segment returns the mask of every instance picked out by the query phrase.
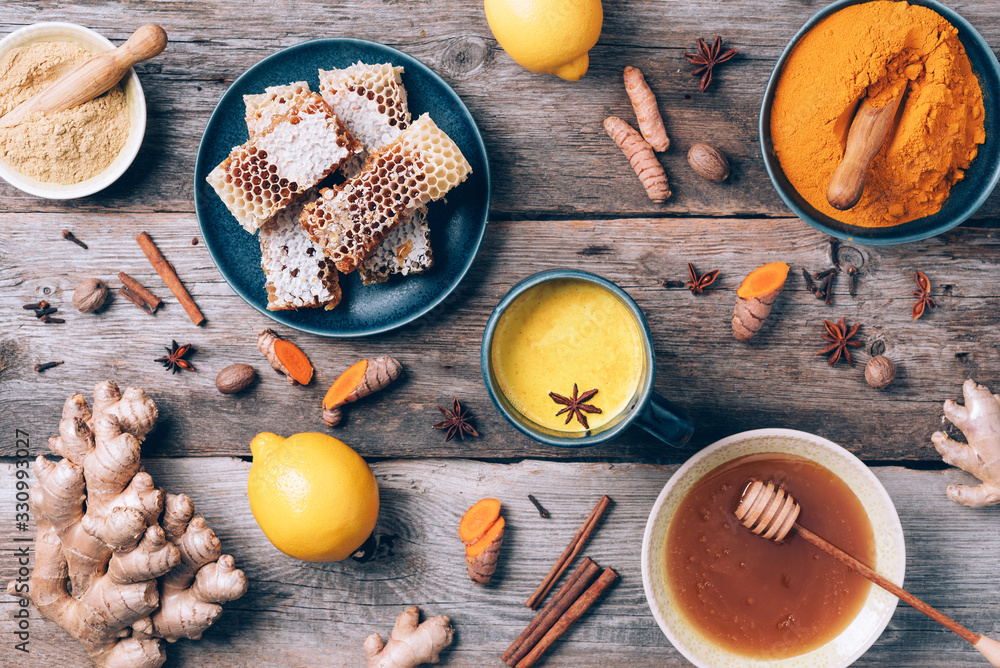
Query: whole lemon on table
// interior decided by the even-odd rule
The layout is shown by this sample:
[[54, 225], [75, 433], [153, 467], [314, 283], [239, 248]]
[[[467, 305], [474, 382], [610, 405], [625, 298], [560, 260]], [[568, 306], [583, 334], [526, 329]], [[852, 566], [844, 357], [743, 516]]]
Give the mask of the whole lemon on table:
[[375, 478], [366, 462], [352, 449], [340, 441], [322, 433], [301, 433], [285, 438], [272, 433], [260, 433], [251, 442], [253, 460], [248, 479], [248, 494], [251, 510], [258, 524], [275, 547], [289, 556], [308, 561], [339, 561], [348, 557], [364, 543], [374, 530], [379, 508], [379, 493]]
[[597, 42], [601, 32], [603, 14], [600, 0], [485, 0], [485, 12], [489, 26], [500, 45], [516, 62], [532, 72], [553, 74], [567, 80], [576, 81], [586, 73], [589, 63], [588, 52]]

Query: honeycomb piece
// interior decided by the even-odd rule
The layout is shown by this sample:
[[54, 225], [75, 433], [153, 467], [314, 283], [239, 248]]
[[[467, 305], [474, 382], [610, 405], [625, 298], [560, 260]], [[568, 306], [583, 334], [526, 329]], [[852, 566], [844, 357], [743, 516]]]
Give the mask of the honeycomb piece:
[[262, 257], [261, 266], [265, 274], [268, 299], [267, 310], [286, 310], [311, 307], [331, 310], [339, 304], [341, 296], [337, 272], [332, 263], [307, 236], [299, 224], [298, 220], [302, 207], [302, 203], [293, 203], [260, 227], [259, 236]]
[[268, 127], [244, 144], [233, 149], [229, 156], [208, 175], [207, 180], [242, 226], [251, 233], [304, 192], [316, 185], [349, 157], [360, 150], [360, 145], [336, 117], [318, 94], [309, 93], [283, 113], [272, 115]]
[[319, 71], [320, 91], [324, 99], [357, 139], [369, 150], [376, 149], [393, 142], [410, 123], [406, 92], [401, 80], [402, 67], [394, 67], [390, 64], [367, 65], [359, 62], [344, 69]]
[[[367, 152], [393, 142], [410, 123], [406, 92], [400, 77], [404, 69], [389, 64], [369, 65], [359, 62], [347, 68], [328, 71], [320, 70], [320, 89], [324, 99], [356, 138], [360, 140], [366, 150], [358, 157], [351, 158], [339, 170], [349, 179], [361, 171]], [[432, 266], [433, 260], [430, 246], [426, 207], [420, 207], [391, 231], [375, 251], [358, 269], [364, 285], [383, 282], [396, 273], [406, 275], [424, 271]]]
[[427, 206], [421, 206], [392, 230], [371, 256], [357, 268], [364, 286], [387, 281], [392, 274], [408, 275], [421, 273], [433, 266], [433, 257], [430, 245], [430, 232], [427, 222]]
[[269, 128], [274, 116], [283, 114], [294, 106], [305, 102], [311, 93], [308, 83], [301, 81], [282, 86], [275, 86], [266, 88], [264, 93], [253, 95], [243, 95], [246, 112], [245, 117], [250, 137], [262, 134]]
[[425, 113], [400, 135], [396, 141], [372, 153], [361, 172], [335, 189], [323, 189], [318, 201], [305, 205], [301, 219], [302, 227], [344, 274], [351, 272], [373, 253], [389, 232], [419, 207], [444, 196], [449, 190], [465, 180], [471, 171], [471, 167], [455, 143]]

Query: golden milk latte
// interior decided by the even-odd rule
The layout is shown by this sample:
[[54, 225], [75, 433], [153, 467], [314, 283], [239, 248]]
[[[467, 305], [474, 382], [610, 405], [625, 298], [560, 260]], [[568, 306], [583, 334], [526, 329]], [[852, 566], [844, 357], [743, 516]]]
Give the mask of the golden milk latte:
[[613, 293], [593, 282], [569, 278], [548, 281], [532, 287], [519, 296], [505, 311], [497, 324], [490, 353], [494, 373], [501, 390], [515, 410], [534, 422], [550, 429], [568, 432], [585, 432], [585, 428], [574, 418], [566, 425], [567, 414], [555, 415], [563, 407], [549, 396], [550, 391], [570, 398], [575, 383], [581, 393], [596, 388], [599, 392], [586, 402], [601, 409], [601, 414], [585, 414], [591, 431], [612, 420], [626, 408], [634, 397], [645, 367], [644, 340], [639, 324], [627, 306]]

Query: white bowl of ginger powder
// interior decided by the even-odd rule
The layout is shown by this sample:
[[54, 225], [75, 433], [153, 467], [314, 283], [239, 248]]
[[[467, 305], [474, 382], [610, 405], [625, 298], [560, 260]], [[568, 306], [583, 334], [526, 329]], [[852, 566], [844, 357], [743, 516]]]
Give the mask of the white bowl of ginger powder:
[[[144, 95], [136, 72], [131, 68], [122, 81], [102, 96], [74, 108], [52, 114], [33, 114], [17, 125], [0, 129], [0, 177], [18, 189], [36, 196], [51, 199], [71, 199], [93, 194], [115, 182], [129, 167], [139, 151], [145, 131], [146, 111]], [[95, 54], [115, 48], [112, 42], [88, 28], [66, 22], [45, 22], [19, 29], [0, 41], [0, 117]]]

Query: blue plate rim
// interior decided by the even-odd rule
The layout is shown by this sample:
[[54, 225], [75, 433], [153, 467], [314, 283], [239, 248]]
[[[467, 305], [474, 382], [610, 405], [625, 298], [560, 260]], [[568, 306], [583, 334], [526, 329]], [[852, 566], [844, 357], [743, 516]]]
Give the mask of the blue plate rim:
[[[231, 289], [251, 307], [276, 323], [303, 332], [326, 338], [349, 339], [366, 337], [389, 332], [422, 318], [443, 302], [458, 286], [464, 279], [478, 255], [488, 226], [492, 196], [492, 184], [488, 154], [479, 127], [465, 103], [449, 84], [433, 69], [419, 59], [396, 48], [371, 40], [335, 37], [309, 40], [283, 48], [265, 57], [243, 72], [221, 95], [207, 122], [198, 146], [193, 178], [195, 211], [199, 229], [215, 266]], [[484, 215], [477, 237], [462, 267], [450, 284], [433, 299], [415, 312], [385, 325], [347, 333], [333, 332], [308, 325], [281, 320], [272, 312], [260, 307], [248, 293], [223, 269], [215, 248], [208, 241], [205, 218], [209, 217], [203, 211], [198, 196], [199, 176], [206, 149], [207, 128], [212, 125], [220, 111], [223, 100], [242, 80], [269, 66], [273, 60], [291, 51], [320, 44], [334, 46], [347, 45], [362, 45], [384, 49], [404, 61], [411, 60], [421, 67], [449, 93], [470, 122], [474, 136], [483, 157], [486, 185]]]
[[[758, 142], [762, 160], [772, 186], [786, 206], [799, 218], [816, 229], [839, 239], [865, 245], [882, 246], [903, 244], [932, 238], [957, 227], [973, 216], [983, 205], [1000, 181], [1000, 164], [995, 168], [988, 187], [967, 207], [966, 212], [945, 224], [919, 231], [892, 237], [875, 237], [855, 235], [830, 226], [814, 217], [800, 207], [777, 182], [775, 171], [781, 165], [769, 159], [770, 129], [770, 108], [780, 75], [789, 55], [805, 34], [827, 17], [846, 7], [865, 3], [872, 0], [837, 0], [814, 13], [794, 35], [779, 56], [766, 85], [758, 114]], [[994, 71], [1000, 78], [1000, 63], [989, 44], [974, 26], [958, 12], [935, 0], [909, 0], [911, 4], [932, 9], [984, 47]], [[842, 223], [860, 232], [871, 229]], [[920, 218], [902, 225], [909, 225], [924, 219]]]

